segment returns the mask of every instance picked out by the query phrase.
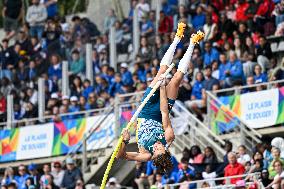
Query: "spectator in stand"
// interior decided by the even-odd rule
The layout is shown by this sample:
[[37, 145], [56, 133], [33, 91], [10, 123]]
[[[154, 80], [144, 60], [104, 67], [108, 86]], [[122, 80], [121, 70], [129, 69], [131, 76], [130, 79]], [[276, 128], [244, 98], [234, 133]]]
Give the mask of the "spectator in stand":
[[4, 119], [6, 110], [6, 99], [4, 95], [0, 92], [0, 120], [2, 121]]
[[89, 110], [97, 108], [97, 102], [96, 104], [97, 96], [94, 94], [96, 93], [91, 92], [93, 93], [89, 93], [88, 100], [88, 101], [85, 107], [87, 111], [88, 110]]
[[40, 182], [41, 188], [46, 188], [48, 184], [48, 182], [47, 178], [50, 173], [50, 165], [48, 164], [44, 164], [43, 167], [43, 174], [40, 179]]
[[153, 51], [151, 47], [148, 43], [148, 41], [146, 37], [142, 37], [141, 39], [141, 43], [140, 43], [141, 45], [138, 52], [138, 56], [141, 57], [142, 61], [150, 61], [153, 56]]
[[55, 185], [53, 176], [51, 174], [47, 174], [46, 177], [46, 182], [45, 180], [46, 184], [45, 188], [50, 189], [57, 189], [61, 188], [59, 187], [56, 185]]
[[188, 161], [186, 158], [182, 158], [181, 161], [180, 169], [177, 171], [179, 172], [173, 173], [174, 180], [176, 184], [177, 183], [181, 182], [181, 180], [185, 177], [191, 176], [194, 177], [195, 175], [194, 169], [193, 171], [189, 166]]
[[54, 170], [51, 173], [51, 174], [53, 177], [53, 181], [56, 186], [59, 187], [61, 186], [64, 175], [64, 169], [63, 171], [61, 163], [57, 161], [58, 162], [54, 162], [53, 165]]
[[57, 14], [58, 16], [58, 8], [57, 1], [59, 0], [41, 0], [41, 3], [44, 4], [47, 10], [48, 19], [49, 18], [54, 18]]
[[11, 167], [7, 167], [5, 170], [4, 175], [1, 181], [1, 185], [3, 186], [4, 185], [9, 185], [11, 183], [16, 183], [14, 172], [13, 168]]
[[61, 187], [68, 189], [70, 189], [75, 188], [76, 184], [76, 180], [82, 178], [82, 174], [80, 170], [75, 166], [75, 163], [73, 159], [69, 157], [69, 158], [66, 159], [67, 169], [64, 174]]
[[79, 75], [81, 78], [85, 75], [83, 75], [85, 71], [85, 63], [83, 58], [79, 56], [81, 55], [80, 54], [78, 50], [74, 50], [72, 53], [72, 60], [69, 65], [69, 71], [70, 69], [69, 74], [72, 75]]
[[261, 173], [261, 181], [264, 186], [265, 187], [269, 185], [269, 184], [273, 181], [269, 179], [269, 174], [267, 169], [263, 169]]
[[117, 17], [116, 17], [114, 9], [109, 9], [108, 14], [105, 18], [104, 20], [103, 33], [108, 33], [110, 29], [114, 24], [117, 20]]
[[[227, 177], [231, 176], [240, 175], [244, 174], [245, 170], [244, 166], [243, 165], [238, 163], [237, 160], [237, 155], [233, 152], [229, 152], [228, 154], [228, 158], [229, 164], [225, 167], [224, 172], [224, 176]], [[234, 184], [239, 180], [242, 178], [232, 178], [231, 181], [232, 184]], [[225, 181], [224, 182], [225, 184]]]
[[142, 18], [141, 29], [140, 27], [141, 35], [141, 36], [145, 36], [148, 37], [153, 35], [155, 30], [154, 31], [155, 27], [154, 29], [154, 23], [150, 20], [143, 16]]
[[257, 49], [257, 54], [256, 52], [257, 58], [257, 62], [262, 68], [262, 72], [266, 72], [267, 68], [270, 68], [269, 63], [269, 61], [272, 57], [272, 53], [270, 45], [266, 40], [267, 39], [263, 36], [262, 35], [259, 39], [259, 47]]
[[235, 52], [230, 52], [229, 63], [230, 65], [230, 69], [225, 71], [226, 78], [225, 81], [225, 86], [227, 87], [231, 87], [236, 83], [242, 83], [243, 77], [243, 70], [242, 63], [238, 60]]
[[1, 72], [0, 79], [4, 78], [2, 77], [8, 77], [6, 78], [10, 79], [12, 78], [12, 74], [10, 69], [13, 68], [13, 56], [11, 48], [9, 48], [9, 40], [5, 39], [3, 39], [2, 42], [2, 51], [0, 52], [1, 62], [1, 67], [0, 74]]
[[203, 56], [205, 66], [210, 65], [211, 65], [211, 64], [214, 60], [218, 60], [219, 58], [219, 53], [217, 49], [213, 47], [212, 46], [210, 42], [208, 40], [206, 43], [205, 41], [204, 48], [205, 52]]
[[83, 87], [81, 78], [79, 76], [75, 76], [73, 79], [70, 89], [71, 91], [71, 95], [74, 96], [78, 96], [76, 97], [83, 95], [86, 99], [88, 96], [88, 94], [84, 94], [83, 91], [84, 90]]
[[47, 18], [47, 11], [45, 6], [39, 3], [39, 0], [32, 0], [32, 5], [30, 6], [29, 7], [27, 11], [26, 20], [29, 23], [30, 27], [30, 35], [32, 36], [36, 36], [40, 39], [41, 39], [44, 29], [44, 23]]
[[236, 9], [236, 18], [235, 18], [237, 22], [246, 22], [248, 19], [248, 15], [247, 17], [246, 12], [249, 7], [249, 3], [244, 0], [238, 0], [238, 3]]
[[209, 146], [207, 146], [204, 151], [204, 156], [203, 163], [206, 164], [214, 164], [218, 163], [217, 157], [213, 149]]
[[178, 24], [179, 23], [181, 19], [185, 18], [188, 21], [184, 24], [190, 25], [191, 23], [191, 15], [189, 14], [188, 13], [186, 8], [185, 5], [181, 4], [183, 5], [179, 5], [178, 12], [178, 13], [174, 15], [173, 19], [174, 21], [173, 25], [174, 27], [174, 31], [176, 31]]
[[283, 164], [281, 165], [284, 165], [284, 161], [280, 156], [281, 151], [280, 150], [279, 148], [273, 147], [271, 151], [272, 153], [273, 158], [272, 161], [269, 162], [269, 166], [268, 168], [269, 174], [269, 178], [272, 179], [274, 178], [277, 173], [276, 172], [274, 168], [274, 163], [275, 161], [279, 161]]
[[198, 72], [196, 75], [196, 79], [193, 85], [191, 95], [191, 100], [189, 101], [185, 101], [186, 106], [190, 109], [199, 108], [201, 108], [205, 106], [204, 102], [202, 98], [202, 91], [204, 87], [203, 84], [203, 76], [202, 72]]
[[83, 88], [82, 95], [86, 98], [88, 98], [91, 93], [94, 92], [94, 88], [91, 84], [90, 80], [86, 79], [85, 79], [83, 84]]
[[19, 20], [21, 19], [23, 12], [22, 5], [22, 1], [20, 0], [4, 0], [3, 2], [2, 17], [4, 18], [3, 23], [3, 25], [5, 33], [5, 37], [6, 39], [10, 39], [15, 35], [17, 30], [18, 30]]
[[76, 182], [76, 186], [75, 189], [85, 189], [84, 183], [82, 179], [78, 179]]
[[52, 81], [56, 83], [62, 78], [62, 64], [60, 63], [60, 59], [59, 55], [55, 55], [55, 54], [51, 56], [50, 60], [51, 64], [48, 69], [48, 73], [49, 79], [50, 77]]
[[58, 54], [62, 53], [61, 49], [60, 40], [61, 32], [61, 28], [57, 25], [56, 24], [54, 20], [50, 19], [46, 21], [45, 28], [45, 29], [43, 33], [42, 46], [43, 50], [47, 51], [48, 55], [57, 54], [58, 52]]
[[137, 184], [138, 188], [138, 189], [142, 189], [150, 187], [149, 186], [149, 184], [146, 173], [146, 162], [140, 162], [136, 161], [136, 170], [135, 183]]
[[107, 183], [106, 186], [108, 188], [116, 189], [120, 189], [121, 187], [121, 186], [115, 177], [111, 177]]
[[281, 152], [280, 156], [283, 160], [284, 158], [284, 138], [280, 137], [275, 137], [271, 142], [271, 146], [274, 147], [279, 148]]
[[244, 53], [244, 57], [243, 68], [244, 76], [247, 77], [251, 75], [253, 75], [253, 71], [255, 66], [257, 63], [253, 61], [254, 59], [254, 58], [253, 54], [250, 54], [246, 52]]
[[150, 11], [150, 5], [145, 1], [147, 0], [139, 0], [139, 2], [136, 6], [136, 7], [138, 10], [138, 19], [140, 22], [143, 16], [146, 17]]
[[[72, 113], [77, 112], [80, 110], [78, 103], [78, 97], [76, 96], [71, 96], [70, 100], [70, 104], [69, 107], [68, 112]], [[78, 116], [73, 116], [75, 115], [69, 117], [72, 119], [73, 119], [77, 117]]]
[[204, 25], [206, 21], [206, 17], [204, 13], [203, 12], [203, 8], [201, 5], [197, 7], [196, 10], [196, 15], [193, 17], [192, 22], [193, 28], [197, 31], [203, 28]]
[[166, 14], [162, 11], [160, 11], [160, 18], [159, 22], [158, 31], [159, 34], [163, 34], [172, 32], [173, 28], [173, 22], [172, 17], [165, 15]]
[[255, 64], [254, 71], [254, 79], [255, 83], [263, 83], [268, 81], [268, 78], [266, 73], [261, 71], [263, 70], [262, 69], [260, 65], [258, 63], [256, 66]]
[[38, 174], [37, 166], [35, 164], [31, 163], [28, 167], [29, 174], [31, 175], [28, 177], [32, 179], [32, 182], [35, 188], [38, 189], [40, 188], [41, 184], [41, 177], [39, 173]]
[[15, 180], [17, 184], [17, 188], [20, 189], [26, 189], [25, 183], [26, 179], [30, 176], [26, 173], [26, 169], [24, 165], [20, 165], [18, 168], [18, 174], [20, 175], [15, 176]]
[[238, 155], [237, 162], [243, 165], [245, 165], [246, 162], [250, 162], [251, 161], [251, 157], [250, 157], [248, 153], [247, 155], [247, 150], [245, 146], [244, 145], [240, 145], [238, 148]]
[[[215, 179], [217, 176], [216, 172], [212, 170], [212, 166], [209, 164], [210, 165], [206, 165], [205, 171], [202, 172], [202, 175], [203, 179]], [[217, 185], [216, 184], [215, 181], [208, 181], [209, 187], [213, 187]]]
[[201, 151], [200, 147], [196, 145], [195, 145], [191, 147], [190, 152], [190, 156], [189, 163], [194, 164], [201, 164], [203, 162], [204, 156]]
[[13, 183], [8, 184], [7, 189], [16, 189], [20, 187], [17, 187], [17, 184], [12, 182]]
[[132, 75], [130, 71], [128, 71], [128, 67], [127, 63], [121, 63], [120, 67], [120, 71], [123, 85], [125, 85], [132, 86], [133, 84]]
[[212, 15], [207, 15], [206, 18], [206, 22], [204, 26], [203, 25], [203, 30], [205, 34], [204, 39], [204, 41], [211, 41], [215, 39], [216, 41], [216, 37], [218, 33], [218, 27], [216, 23], [213, 23], [212, 19]]
[[205, 71], [205, 80], [203, 81], [203, 85], [204, 89], [202, 90], [211, 91], [212, 91], [214, 86], [219, 86], [219, 81], [213, 77], [212, 76], [212, 67], [210, 66], [206, 66]]
[[273, 182], [268, 185], [265, 189], [267, 189], [271, 187], [275, 189], [276, 188], [283, 188], [284, 186], [284, 173], [283, 168], [284, 166], [282, 161], [278, 160], [276, 160], [275, 162], [274, 160], [273, 166], [276, 173], [276, 175], [274, 177]]
[[233, 146], [231, 142], [227, 140], [226, 142], [225, 140], [225, 149], [226, 153], [223, 158], [225, 164], [228, 164], [229, 163], [228, 156], [229, 153], [232, 152]]

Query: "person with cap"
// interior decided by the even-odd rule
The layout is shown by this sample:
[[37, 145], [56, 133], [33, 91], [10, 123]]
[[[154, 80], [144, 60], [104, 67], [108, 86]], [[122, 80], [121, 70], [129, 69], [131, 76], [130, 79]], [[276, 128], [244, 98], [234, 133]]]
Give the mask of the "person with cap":
[[75, 163], [73, 159], [69, 157], [66, 160], [66, 162], [67, 170], [65, 170], [61, 186], [63, 188], [70, 189], [74, 189], [76, 185], [76, 180], [83, 178], [82, 176], [82, 172], [75, 166]]
[[129, 72], [128, 67], [127, 62], [126, 64], [125, 62], [120, 65], [120, 70], [122, 81], [123, 84], [126, 85], [132, 86], [133, 84], [132, 75], [130, 71]]
[[40, 174], [39, 174], [37, 169], [37, 165], [33, 163], [32, 163], [28, 166], [28, 170], [30, 175], [29, 177], [33, 180], [33, 185], [34, 185], [36, 189], [39, 189], [40, 187], [40, 178], [41, 178]]
[[[72, 113], [77, 112], [81, 111], [80, 110], [80, 108], [78, 102], [78, 97], [76, 96], [72, 96], [70, 99], [70, 104], [68, 108], [68, 112]], [[76, 114], [78, 115], [72, 115], [68, 116], [71, 118], [69, 119], [75, 119], [80, 117], [80, 115]]]
[[111, 177], [108, 182], [107, 181], [106, 187], [112, 189], [117, 189], [121, 188], [121, 185], [120, 185], [115, 177]]
[[159, 71], [144, 94], [142, 101], [143, 102], [157, 82], [160, 82], [160, 89], [156, 91], [146, 103], [144, 107], [139, 114], [137, 119], [136, 138], [139, 149], [139, 153], [135, 152], [126, 152], [126, 145], [129, 143], [130, 137], [129, 131], [125, 128], [122, 132], [123, 141], [116, 158], [123, 158], [129, 160], [134, 160], [142, 162], [152, 160], [161, 172], [171, 172], [173, 165], [169, 148], [175, 137], [169, 116], [169, 112], [172, 108], [177, 97], [180, 84], [188, 70], [190, 60], [194, 45], [194, 43], [203, 38], [204, 34], [200, 32], [197, 34], [192, 35], [190, 44], [186, 52], [183, 57], [179, 62], [178, 69], [168, 84], [166, 81], [166, 77], [165, 72], [172, 63], [172, 61], [177, 44], [181, 41], [186, 25], [183, 23], [179, 23], [177, 32], [174, 40], [161, 61]]
[[53, 181], [56, 186], [60, 187], [62, 183], [64, 175], [64, 169], [63, 171], [62, 166], [60, 162], [58, 161], [57, 161], [53, 163], [53, 171], [52, 169], [51, 174], [53, 177]]

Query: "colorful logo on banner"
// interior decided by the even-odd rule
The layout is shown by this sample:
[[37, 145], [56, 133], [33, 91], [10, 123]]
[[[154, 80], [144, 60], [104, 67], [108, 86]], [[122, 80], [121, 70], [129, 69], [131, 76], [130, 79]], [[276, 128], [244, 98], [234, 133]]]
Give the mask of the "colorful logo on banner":
[[78, 119], [66, 120], [62, 122], [58, 122], [54, 123], [54, 135], [53, 146], [52, 155], [56, 155], [65, 154], [69, 152], [71, 150], [76, 147], [76, 146], [82, 139], [86, 129], [86, 118], [80, 118]]
[[284, 87], [283, 87], [279, 89], [279, 102], [278, 109], [279, 111], [277, 119], [277, 123], [284, 123]]
[[[284, 87], [278, 89], [274, 89], [237, 95], [233, 96], [228, 96], [220, 97], [219, 100], [224, 104], [221, 105], [214, 101], [211, 101], [210, 106], [211, 110], [214, 112], [211, 116], [211, 123], [210, 125], [213, 132], [218, 134], [226, 132], [231, 130], [239, 124], [240, 118], [248, 125], [253, 128], [259, 128], [276, 125], [277, 124], [284, 123]], [[235, 115], [231, 112], [234, 111]]]
[[219, 99], [224, 105], [224, 106], [214, 101], [211, 101], [210, 105], [213, 112], [211, 119], [211, 128], [214, 133], [218, 134], [226, 132], [232, 130], [236, 125], [236, 123], [239, 123], [238, 117], [236, 117], [232, 114], [230, 110], [232, 110], [238, 115], [240, 115], [240, 110], [239, 112], [240, 106], [240, 97], [239, 95], [237, 96], [232, 96], [220, 97]]
[[[125, 128], [131, 119], [135, 112], [136, 111], [134, 111], [128, 110], [130, 111], [125, 111], [121, 112], [120, 123], [120, 133], [124, 127]], [[131, 134], [135, 135], [135, 128], [133, 127], [131, 127], [130, 132]]]
[[17, 128], [13, 129], [7, 130], [1, 130], [0, 133], [0, 140], [1, 144], [0, 149], [0, 162], [11, 161], [16, 160], [16, 152], [18, 147], [19, 135], [19, 129]]

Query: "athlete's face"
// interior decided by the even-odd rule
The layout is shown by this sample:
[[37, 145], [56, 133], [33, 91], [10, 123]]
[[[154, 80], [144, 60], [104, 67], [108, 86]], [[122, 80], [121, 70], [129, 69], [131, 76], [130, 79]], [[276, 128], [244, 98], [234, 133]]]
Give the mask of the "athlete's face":
[[158, 156], [160, 154], [161, 154], [165, 153], [165, 149], [164, 145], [160, 142], [159, 141], [155, 143], [153, 147], [153, 151], [154, 155], [153, 156], [154, 158]]

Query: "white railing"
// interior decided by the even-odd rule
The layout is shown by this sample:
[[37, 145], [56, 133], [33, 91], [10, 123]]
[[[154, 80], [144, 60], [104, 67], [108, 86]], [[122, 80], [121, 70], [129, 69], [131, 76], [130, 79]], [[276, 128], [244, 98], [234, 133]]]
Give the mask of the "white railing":
[[257, 87], [264, 86], [268, 89], [274, 88], [278, 88], [277, 87], [278, 84], [282, 84], [283, 83], [284, 85], [284, 78], [283, 80], [279, 80], [267, 82], [254, 84], [250, 85], [242, 86], [238, 86], [230, 88], [222, 89], [211, 92], [215, 94], [215, 95], [219, 95], [220, 93], [233, 92], [235, 92], [232, 94], [240, 94], [240, 92], [244, 89], [254, 88]]
[[198, 180], [194, 181], [190, 181], [181, 183], [169, 184], [164, 186], [164, 188], [170, 188], [170, 189], [174, 188], [178, 186], [194, 184], [196, 184], [198, 189], [199, 187], [202, 183], [207, 182], [212, 182], [221, 181], [225, 181], [225, 183], [226, 184], [217, 186], [211, 187], [210, 188], [210, 189], [214, 188], [218, 189], [229, 188], [235, 188], [236, 186], [235, 184], [231, 184], [231, 179], [241, 179], [243, 180], [248, 177], [252, 178], [253, 182], [251, 181], [246, 182], [246, 186], [255, 183], [257, 183], [259, 189], [264, 189], [263, 185], [260, 181], [260, 177], [261, 173], [251, 173], [253, 174], [248, 174], [238, 175], [226, 177], [221, 177], [210, 179]]
[[[59, 117], [70, 116], [77, 116], [75, 115], [89, 116], [91, 114], [99, 114], [103, 112], [108, 109], [110, 108], [108, 107], [104, 107], [106, 108], [101, 108], [88, 110], [75, 112], [60, 114], [55, 115], [51, 115], [45, 116], [41, 118], [40, 117], [24, 119], [12, 121], [11, 123], [5, 122], [0, 123], [0, 127], [4, 127], [8, 124], [11, 124], [15, 126], [15, 125], [20, 124], [25, 124], [25, 125], [36, 122], [41, 122], [41, 119], [46, 121], [43, 122], [52, 122], [55, 117]], [[114, 105], [109, 105], [112, 106]]]

